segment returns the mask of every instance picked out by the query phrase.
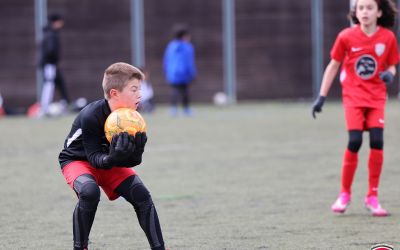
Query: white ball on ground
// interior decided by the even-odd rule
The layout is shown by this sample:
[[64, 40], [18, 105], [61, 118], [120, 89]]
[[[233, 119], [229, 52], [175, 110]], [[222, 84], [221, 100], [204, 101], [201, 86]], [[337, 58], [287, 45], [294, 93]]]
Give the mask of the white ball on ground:
[[228, 99], [227, 95], [223, 92], [218, 92], [214, 95], [213, 100], [214, 104], [218, 106], [223, 106], [228, 104]]
[[64, 105], [59, 102], [54, 102], [50, 104], [48, 108], [48, 115], [52, 117], [54, 117], [62, 115], [64, 113], [65, 109]]

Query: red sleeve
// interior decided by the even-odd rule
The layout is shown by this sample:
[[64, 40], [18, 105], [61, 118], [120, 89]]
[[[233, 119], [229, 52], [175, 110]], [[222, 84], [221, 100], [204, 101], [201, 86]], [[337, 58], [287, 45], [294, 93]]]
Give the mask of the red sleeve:
[[335, 42], [331, 50], [330, 54], [332, 59], [333, 59], [340, 62], [343, 61], [344, 57], [345, 57], [346, 49], [345, 42], [343, 37], [343, 33], [341, 31], [337, 37]]
[[399, 63], [399, 54], [397, 41], [394, 35], [393, 34], [389, 47], [388, 59], [387, 61], [388, 65], [395, 65]]

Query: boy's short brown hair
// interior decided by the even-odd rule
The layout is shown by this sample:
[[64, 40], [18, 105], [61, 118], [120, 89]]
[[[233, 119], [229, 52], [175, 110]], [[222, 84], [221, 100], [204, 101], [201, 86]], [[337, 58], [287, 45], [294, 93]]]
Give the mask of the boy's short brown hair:
[[111, 65], [105, 70], [102, 85], [104, 93], [104, 97], [108, 100], [110, 96], [109, 95], [111, 89], [116, 89], [121, 92], [128, 82], [134, 79], [141, 81], [145, 78], [141, 70], [129, 64], [121, 62], [119, 62]]

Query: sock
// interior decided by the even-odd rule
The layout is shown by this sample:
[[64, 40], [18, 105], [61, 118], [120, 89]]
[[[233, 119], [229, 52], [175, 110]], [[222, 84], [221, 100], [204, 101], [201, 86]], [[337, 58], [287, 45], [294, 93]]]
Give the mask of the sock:
[[357, 167], [358, 161], [358, 153], [355, 153], [347, 149], [346, 149], [344, 154], [342, 170], [342, 188], [341, 192], [346, 192], [350, 194], [351, 192], [351, 188], [355, 172]]
[[383, 150], [375, 149], [371, 149], [370, 151], [368, 164], [369, 172], [369, 185], [368, 192], [367, 196], [377, 196], [378, 192], [379, 180], [382, 168], [383, 162]]

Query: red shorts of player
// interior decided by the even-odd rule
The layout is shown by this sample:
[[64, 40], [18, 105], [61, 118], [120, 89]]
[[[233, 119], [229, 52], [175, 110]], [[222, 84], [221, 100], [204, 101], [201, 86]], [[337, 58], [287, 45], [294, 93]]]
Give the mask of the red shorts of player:
[[384, 109], [374, 108], [352, 107], [345, 107], [345, 115], [347, 130], [367, 130], [371, 128], [384, 128]]
[[104, 191], [110, 200], [118, 199], [119, 195], [113, 191], [128, 177], [137, 174], [134, 170], [130, 168], [121, 168], [115, 167], [108, 170], [98, 169], [90, 165], [90, 163], [86, 161], [73, 161], [62, 168], [62, 173], [66, 181], [71, 188], [73, 188], [73, 184], [76, 178], [84, 174], [88, 174], [93, 175], [97, 183]]

